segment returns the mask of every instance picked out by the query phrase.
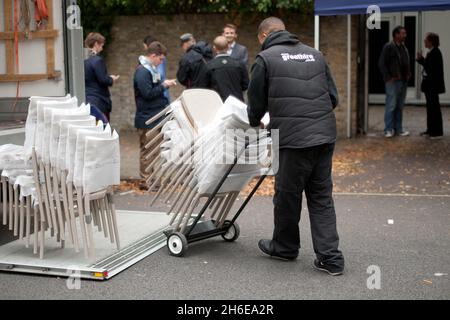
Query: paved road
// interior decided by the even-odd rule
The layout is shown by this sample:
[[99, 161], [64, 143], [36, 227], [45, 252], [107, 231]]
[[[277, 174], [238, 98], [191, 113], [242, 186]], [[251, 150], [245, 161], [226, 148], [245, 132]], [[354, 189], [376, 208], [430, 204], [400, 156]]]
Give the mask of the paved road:
[[[165, 248], [145, 259], [107, 282], [82, 281], [81, 290], [68, 290], [64, 279], [45, 277], [0, 273], [0, 299], [110, 299], [114, 298], [121, 299], [450, 299], [450, 198], [445, 196], [434, 197], [374, 196], [336, 195], [336, 202], [341, 243], [346, 259], [347, 268], [344, 276], [334, 278], [315, 271], [311, 266], [314, 255], [310, 238], [308, 214], [304, 211], [301, 224], [302, 250], [299, 259], [294, 262], [284, 262], [267, 258], [258, 251], [256, 244], [259, 238], [270, 237], [272, 230], [271, 198], [264, 197], [255, 198], [240, 220], [241, 236], [237, 242], [229, 244], [215, 238], [192, 245], [185, 258], [171, 258]], [[131, 209], [146, 209], [148, 198], [127, 195], [118, 199], [119, 207]], [[368, 277], [367, 268], [372, 265], [379, 266], [381, 271], [381, 290], [368, 290], [366, 283]], [[388, 219], [393, 219], [395, 224], [388, 224]]]

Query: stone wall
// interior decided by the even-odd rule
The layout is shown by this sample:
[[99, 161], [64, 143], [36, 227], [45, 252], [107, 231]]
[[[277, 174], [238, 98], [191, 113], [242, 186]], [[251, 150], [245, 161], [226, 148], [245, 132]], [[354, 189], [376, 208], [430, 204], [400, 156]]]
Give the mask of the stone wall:
[[[121, 74], [121, 79], [111, 90], [113, 103], [112, 122], [114, 126], [120, 130], [132, 129], [133, 125], [135, 108], [132, 79], [137, 63], [137, 58], [142, 52], [142, 39], [149, 34], [153, 35], [168, 48], [168, 79], [175, 78], [179, 60], [183, 54], [179, 44], [179, 35], [188, 32], [193, 33], [197, 40], [205, 40], [211, 43], [215, 36], [220, 34], [224, 25], [229, 22], [226, 15], [214, 14], [163, 16], [122, 16], [117, 18], [112, 30], [113, 42], [109, 45], [107, 58], [108, 70], [111, 74]], [[337, 84], [341, 100], [341, 104], [336, 111], [338, 121], [339, 135], [345, 135], [346, 129], [346, 78], [347, 74], [346, 45], [346, 34], [347, 22], [346, 17], [323, 17], [321, 21], [321, 49], [327, 57]], [[256, 35], [257, 29], [261, 19], [254, 19], [254, 21], [240, 21], [238, 42], [248, 47], [250, 64], [253, 62], [260, 48]], [[288, 30], [298, 35], [303, 42], [312, 46], [314, 42], [313, 18], [293, 15], [284, 19]], [[183, 90], [182, 85], [171, 90], [171, 98], [176, 98]], [[353, 84], [356, 89], [356, 77], [353, 77]], [[356, 121], [356, 109], [354, 105], [354, 120]], [[356, 34], [356, 25], [354, 25], [353, 34]], [[356, 63], [354, 63], [354, 72], [356, 72]]]

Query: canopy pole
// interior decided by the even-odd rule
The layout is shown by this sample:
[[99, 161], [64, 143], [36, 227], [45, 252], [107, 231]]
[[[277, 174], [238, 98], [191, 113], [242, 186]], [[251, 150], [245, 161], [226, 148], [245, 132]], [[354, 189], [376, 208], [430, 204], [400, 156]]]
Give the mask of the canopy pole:
[[368, 74], [369, 76], [369, 32], [368, 28], [365, 28], [365, 63], [364, 70], [365, 68], [364, 75], [364, 97], [365, 95], [364, 102], [364, 130], [365, 134], [367, 134], [369, 130], [369, 79]]
[[315, 15], [314, 28], [314, 46], [316, 50], [320, 50], [320, 17], [319, 15]]
[[347, 106], [347, 138], [351, 138], [352, 136], [352, 122], [351, 93], [351, 60], [351, 56], [352, 50], [351, 52], [352, 45], [351, 40], [352, 42], [351, 33], [351, 15], [347, 15]]

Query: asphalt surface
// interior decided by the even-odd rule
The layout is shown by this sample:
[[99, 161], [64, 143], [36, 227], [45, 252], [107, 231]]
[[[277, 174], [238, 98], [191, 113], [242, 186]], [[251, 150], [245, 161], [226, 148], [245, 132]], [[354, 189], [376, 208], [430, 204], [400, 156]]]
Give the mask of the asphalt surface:
[[[80, 290], [68, 290], [65, 279], [39, 276], [0, 273], [0, 299], [210, 299], [450, 299], [450, 196], [427, 197], [352, 195], [337, 195], [335, 198], [342, 249], [346, 260], [346, 273], [341, 277], [332, 277], [312, 269], [313, 255], [307, 210], [303, 210], [301, 225], [302, 249], [298, 260], [289, 263], [268, 258], [258, 251], [257, 244], [258, 239], [271, 237], [273, 220], [271, 199], [267, 197], [256, 197], [240, 218], [241, 236], [236, 243], [226, 243], [219, 238], [207, 240], [191, 245], [185, 258], [170, 258], [166, 247], [106, 282], [82, 281]], [[117, 198], [119, 208], [147, 210], [149, 197], [126, 195]], [[368, 289], [367, 280], [370, 275], [367, 271], [370, 266], [379, 266], [381, 289]], [[394, 220], [392, 225], [387, 220]]]
[[[382, 138], [383, 108], [373, 107], [371, 111], [371, 124], [369, 137], [362, 139], [340, 140], [337, 144], [334, 167], [335, 199], [341, 245], [346, 261], [346, 273], [339, 277], [331, 277], [312, 269], [314, 254], [312, 247], [307, 210], [303, 209], [301, 225], [302, 250], [296, 262], [285, 262], [268, 258], [258, 251], [258, 239], [271, 237], [273, 225], [272, 200], [268, 197], [255, 197], [240, 218], [241, 236], [236, 243], [225, 243], [220, 237], [192, 244], [185, 258], [170, 258], [166, 247], [105, 282], [82, 281], [80, 290], [68, 290], [66, 279], [51, 277], [13, 274], [0, 272], [0, 299], [263, 299], [450, 299], [450, 147], [450, 138], [447, 134], [441, 141], [431, 141], [418, 136], [425, 124], [423, 108], [408, 108], [405, 112], [405, 126], [413, 135], [408, 138], [395, 138], [389, 141]], [[138, 177], [138, 141], [135, 133], [121, 133], [122, 177]], [[150, 197], [133, 194], [116, 197], [119, 210], [165, 210], [162, 206], [149, 208]], [[380, 289], [368, 289], [367, 282], [374, 265], [380, 272]], [[444, 108], [444, 127], [450, 127], [450, 108]], [[0, 245], [6, 241], [9, 233], [0, 227]]]

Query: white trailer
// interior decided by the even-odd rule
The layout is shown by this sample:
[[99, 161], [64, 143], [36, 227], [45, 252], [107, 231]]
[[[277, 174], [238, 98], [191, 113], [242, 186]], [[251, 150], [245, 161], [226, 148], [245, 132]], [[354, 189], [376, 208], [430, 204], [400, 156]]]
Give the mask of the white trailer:
[[[24, 127], [17, 121], [27, 115], [28, 97], [36, 95], [41, 96], [64, 96], [68, 93], [78, 97], [79, 102], [84, 102], [83, 28], [73, 24], [73, 14], [77, 14], [75, 0], [46, 0], [49, 10], [51, 29], [41, 33], [31, 32], [25, 37], [25, 32], [11, 32], [14, 14], [14, 0], [1, 0], [0, 5], [0, 57], [5, 56], [10, 59], [0, 59], [0, 145], [8, 143], [24, 145]], [[45, 260], [33, 255], [33, 250], [26, 249], [22, 241], [14, 240], [7, 229], [0, 226], [0, 271], [68, 277], [74, 275], [87, 279], [104, 280], [110, 278], [166, 245], [166, 238], [163, 232], [169, 227], [169, 217], [165, 214], [154, 212], [117, 211], [118, 226], [123, 248], [119, 251], [105, 239], [96, 239], [97, 261], [88, 261], [82, 253], [77, 253], [67, 244], [63, 250], [61, 244], [53, 240], [47, 240]], [[18, 100], [16, 109], [11, 111], [11, 105]], [[14, 49], [18, 39], [18, 56]], [[1, 126], [8, 119], [10, 124]], [[19, 85], [19, 94], [17, 98], [17, 85]], [[17, 56], [19, 61], [18, 67], [16, 63]], [[35, 14], [31, 10], [31, 18]]]

